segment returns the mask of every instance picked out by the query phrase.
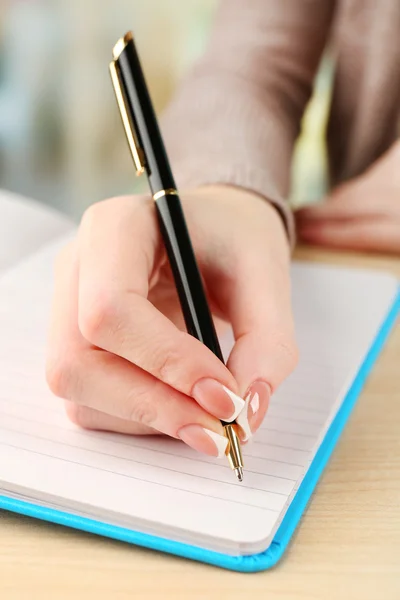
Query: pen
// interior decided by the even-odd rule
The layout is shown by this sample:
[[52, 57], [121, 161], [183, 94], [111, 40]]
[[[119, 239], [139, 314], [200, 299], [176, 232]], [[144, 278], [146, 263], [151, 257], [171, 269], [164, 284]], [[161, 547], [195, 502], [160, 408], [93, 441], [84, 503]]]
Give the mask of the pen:
[[[183, 211], [153, 107], [134, 42], [132, 32], [128, 32], [113, 48], [113, 58], [109, 67], [116, 98], [135, 167], [138, 176], [146, 173], [149, 185], [155, 204], [162, 236], [172, 271], [188, 333], [202, 342], [223, 362], [223, 357], [190, 238]], [[221, 421], [228, 441], [226, 453], [230, 464], [240, 482], [243, 478], [243, 459], [236, 424]]]

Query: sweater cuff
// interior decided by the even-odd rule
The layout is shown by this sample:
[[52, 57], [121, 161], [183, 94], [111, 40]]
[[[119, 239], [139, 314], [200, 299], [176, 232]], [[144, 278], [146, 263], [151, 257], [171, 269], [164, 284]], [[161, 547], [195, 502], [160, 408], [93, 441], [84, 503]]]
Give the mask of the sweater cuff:
[[273, 205], [278, 211], [283, 221], [287, 234], [291, 250], [293, 251], [296, 241], [294, 217], [290, 207], [272, 183], [268, 173], [262, 169], [241, 164], [236, 166], [232, 164], [227, 165], [221, 162], [213, 163], [210, 169], [210, 161], [203, 163], [191, 160], [187, 162], [182, 162], [172, 167], [179, 189], [191, 189], [207, 185], [230, 185], [245, 189], [262, 197]]

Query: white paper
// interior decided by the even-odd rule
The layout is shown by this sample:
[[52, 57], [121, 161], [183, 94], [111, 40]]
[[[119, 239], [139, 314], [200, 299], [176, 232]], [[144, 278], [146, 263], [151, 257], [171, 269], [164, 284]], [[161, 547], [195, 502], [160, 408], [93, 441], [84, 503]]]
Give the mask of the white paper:
[[5, 273], [0, 282], [0, 487], [12, 494], [29, 496], [42, 503], [61, 507], [140, 530], [233, 554], [245, 554], [265, 549], [298, 487], [396, 295], [398, 282], [388, 275], [298, 264], [292, 267], [295, 318], [301, 359], [298, 367], [272, 398], [270, 410], [261, 429], [245, 450], [245, 478], [242, 484], [236, 482], [227, 462], [202, 456], [177, 441], [155, 437], [134, 437], [83, 431], [70, 424], [63, 411], [62, 402], [48, 391], [44, 376], [45, 347], [49, 306], [52, 288], [52, 264], [60, 242], [52, 245]]

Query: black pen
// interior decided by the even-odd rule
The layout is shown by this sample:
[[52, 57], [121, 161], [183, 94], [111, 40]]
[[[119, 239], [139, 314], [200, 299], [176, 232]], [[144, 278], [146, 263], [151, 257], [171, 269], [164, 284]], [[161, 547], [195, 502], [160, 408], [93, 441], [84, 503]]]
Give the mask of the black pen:
[[[184, 215], [156, 117], [135, 46], [132, 33], [128, 32], [113, 48], [113, 60], [110, 64], [110, 71], [119, 109], [135, 167], [137, 175], [146, 173], [156, 208], [161, 231], [177, 289], [188, 333], [202, 342], [223, 362], [223, 357], [190, 238]], [[235, 424], [221, 421], [228, 441], [226, 453], [231, 466], [240, 482], [243, 478], [243, 462], [240, 443]]]

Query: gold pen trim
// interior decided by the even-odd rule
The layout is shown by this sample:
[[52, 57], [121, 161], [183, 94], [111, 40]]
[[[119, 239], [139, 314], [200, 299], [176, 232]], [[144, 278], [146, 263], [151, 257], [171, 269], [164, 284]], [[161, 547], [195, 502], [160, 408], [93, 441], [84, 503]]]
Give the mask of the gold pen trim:
[[131, 31], [129, 31], [123, 36], [125, 37], [120, 38], [115, 45], [112, 52], [114, 60], [117, 60], [129, 42], [133, 40], [133, 35]]
[[240, 443], [239, 437], [236, 430], [236, 426], [229, 424], [224, 426], [224, 433], [228, 440], [228, 445], [226, 451], [226, 455], [228, 458], [231, 467], [234, 471], [239, 481], [243, 481], [243, 460]]
[[112, 82], [123, 124], [136, 171], [136, 175], [139, 176], [143, 174], [145, 169], [144, 164], [143, 152], [138, 145], [133, 132], [131, 122], [126, 107], [125, 100], [117, 67], [114, 61], [112, 61], [109, 66]]
[[177, 190], [173, 188], [171, 188], [164, 190], [164, 189], [157, 192], [153, 195], [153, 199], [156, 200], [164, 196], [169, 195], [178, 195], [178, 194]]

